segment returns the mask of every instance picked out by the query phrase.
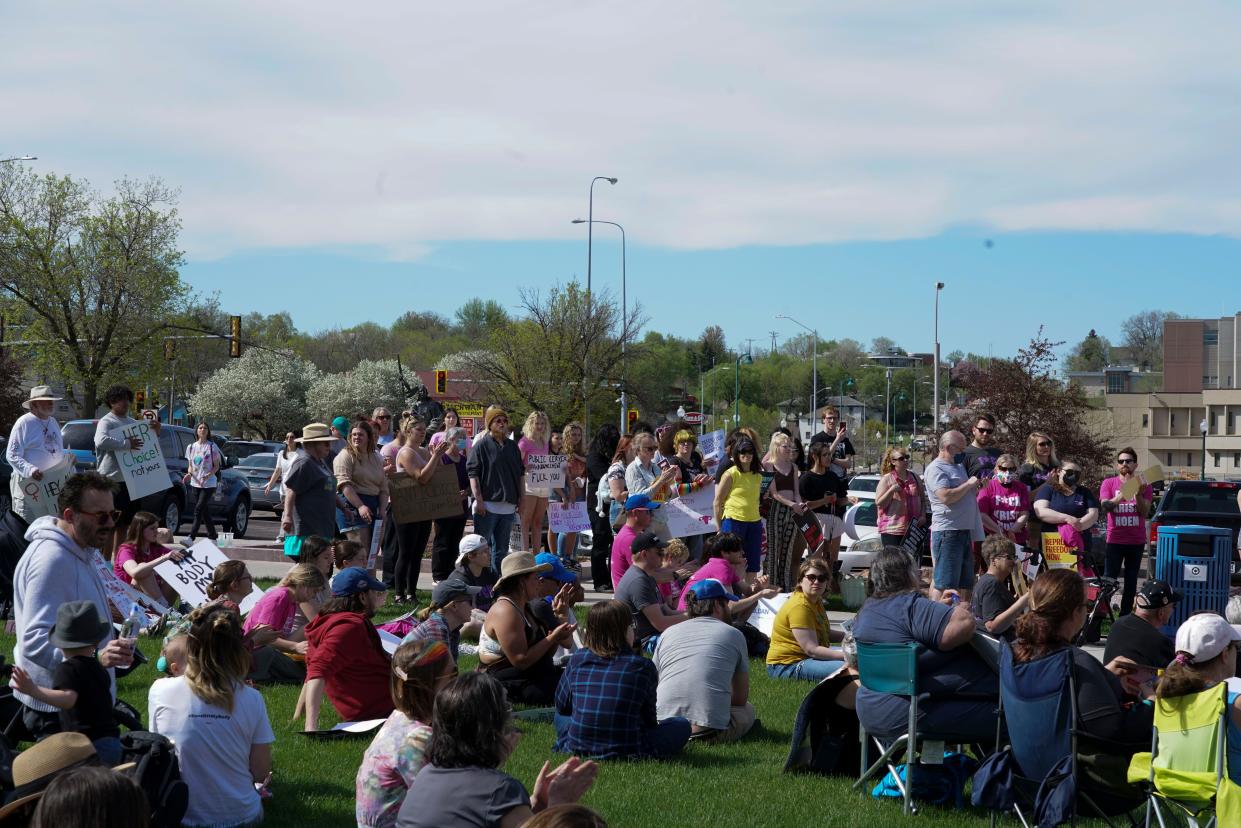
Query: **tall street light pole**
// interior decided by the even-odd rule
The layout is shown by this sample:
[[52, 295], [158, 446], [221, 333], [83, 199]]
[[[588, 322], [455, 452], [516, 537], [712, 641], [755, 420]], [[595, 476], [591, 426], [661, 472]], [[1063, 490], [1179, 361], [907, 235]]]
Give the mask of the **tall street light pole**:
[[[592, 268], [593, 188], [597, 180], [604, 180], [615, 186], [618, 180], [616, 177], [597, 176], [592, 179], [589, 189], [588, 204], [588, 263], [586, 292], [587, 310], [587, 320], [590, 320], [592, 304], [591, 298], [592, 280]], [[583, 433], [589, 435], [589, 394], [587, 389], [588, 377], [588, 365], [589, 353], [583, 355], [584, 368], [583, 391]]]
[[783, 314], [777, 314], [776, 318], [788, 320], [801, 327], [812, 334], [813, 338], [812, 367], [812, 404], [810, 407], [810, 414], [812, 426], [813, 426], [818, 403], [817, 390], [817, 329], [812, 329], [790, 316]]
[[[615, 222], [603, 220], [583, 220], [579, 218], [572, 220], [572, 224], [581, 224], [585, 223], [589, 225], [596, 223], [611, 225], [619, 229], [621, 233], [622, 246], [622, 365], [620, 411], [620, 428], [622, 435], [625, 431], [627, 422], [627, 391], [626, 374], [627, 364], [625, 352], [626, 348], [627, 318], [627, 286], [626, 263], [626, 238], [623, 226]], [[614, 184], [616, 179], [611, 179]]]
[[935, 293], [933, 367], [933, 412], [932, 435], [938, 437], [940, 426], [939, 391], [940, 359], [940, 345], [938, 329], [939, 313], [939, 303], [940, 293], [944, 287], [944, 283], [936, 281], [935, 286]]
[[740, 422], [739, 413], [739, 370], [741, 364], [752, 364], [753, 360], [750, 352], [738, 355], [736, 359], [735, 376], [734, 410], [733, 425], [734, 428], [738, 427]]
[[892, 416], [891, 393], [891, 388], [892, 368], [886, 368], [886, 389], [885, 412], [885, 445], [891, 445], [891, 424]]

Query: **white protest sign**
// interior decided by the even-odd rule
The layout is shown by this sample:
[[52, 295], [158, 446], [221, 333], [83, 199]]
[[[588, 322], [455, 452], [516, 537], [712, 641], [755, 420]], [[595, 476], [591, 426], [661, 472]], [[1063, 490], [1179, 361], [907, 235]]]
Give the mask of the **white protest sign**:
[[1029, 581], [1033, 581], [1038, 575], [1039, 564], [1037, 556], [1032, 553], [1025, 547], [1019, 544], [1015, 544], [1015, 559], [1019, 564], [1024, 575]]
[[547, 509], [550, 531], [557, 533], [577, 533], [590, 530], [591, 527], [585, 501], [578, 501], [570, 504], [566, 509], [562, 503], [554, 502], [549, 503]]
[[564, 456], [556, 454], [529, 454], [526, 459], [526, 477], [525, 484], [527, 489], [563, 488], [565, 484], [564, 473]]
[[756, 604], [753, 611], [746, 622], [770, 638], [772, 634], [775, 619], [779, 610], [787, 600], [791, 597], [791, 593], [781, 593], [770, 598], [760, 598]]
[[127, 441], [135, 436], [143, 442], [140, 449], [123, 448], [115, 451], [115, 457], [123, 475], [129, 498], [133, 501], [170, 488], [172, 484], [160, 447], [158, 435], [147, 420], [143, 419], [110, 432], [109, 436], [115, 439]]
[[375, 567], [375, 563], [378, 553], [383, 530], [384, 521], [381, 518], [373, 521], [371, 529], [371, 535], [370, 546], [368, 552], [367, 569], [373, 571]]
[[725, 433], [722, 429], [703, 434], [699, 438], [698, 449], [702, 456], [704, 467], [710, 470], [721, 461], [725, 442]]
[[110, 563], [106, 561], [96, 549], [92, 561], [110, 601], [122, 619], [128, 616], [132, 605], [136, 603], [143, 607], [147, 614], [157, 616], [164, 614], [168, 610], [166, 606], [120, 580], [116, 575]]
[[[169, 560], [156, 566], [156, 572], [176, 589], [181, 598], [192, 606], [197, 607], [209, 601], [206, 591], [216, 566], [230, 559], [209, 540], [203, 538], [185, 551], [185, 557], [180, 561]], [[254, 585], [251, 592], [240, 604], [241, 613], [246, 614], [265, 593]]]
[[74, 472], [74, 466], [72, 460], [67, 459], [49, 469], [42, 471], [41, 479], [26, 478], [13, 474], [14, 486], [24, 504], [24, 512], [31, 523], [35, 518], [47, 515], [59, 515], [58, 498], [64, 483]]
[[666, 520], [666, 524], [671, 537], [686, 537], [710, 533], [718, 530], [713, 513], [713, 504], [716, 488], [715, 484], [711, 484], [701, 489], [673, 499], [663, 504], [661, 510]]

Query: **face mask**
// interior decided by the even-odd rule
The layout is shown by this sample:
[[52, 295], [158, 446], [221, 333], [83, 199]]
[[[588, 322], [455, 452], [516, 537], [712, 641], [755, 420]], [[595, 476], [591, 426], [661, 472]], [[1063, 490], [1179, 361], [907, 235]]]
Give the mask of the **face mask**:
[[1062, 474], [1062, 481], [1065, 486], [1071, 487], [1076, 485], [1079, 479], [1079, 474], [1075, 471], [1067, 471]]
[[1004, 470], [995, 472], [995, 478], [1003, 485], [1008, 485], [1014, 478], [1014, 474], [1010, 471]]
[[456, 440], [456, 445], [458, 449], [462, 451], [466, 450], [467, 446], [467, 440], [463, 438]]

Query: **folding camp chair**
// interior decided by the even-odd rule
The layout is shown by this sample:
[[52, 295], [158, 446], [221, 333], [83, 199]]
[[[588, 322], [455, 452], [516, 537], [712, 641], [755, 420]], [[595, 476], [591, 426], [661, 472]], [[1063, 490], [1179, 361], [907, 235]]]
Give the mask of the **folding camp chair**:
[[[1034, 818], [1038, 796], [1055, 797], [1054, 790], [1059, 789], [1061, 811], [1068, 811], [1069, 821], [1075, 825], [1078, 800], [1083, 801], [1109, 825], [1113, 824], [1101, 808], [1087, 795], [1077, 790], [1078, 770], [1077, 762], [1078, 746], [1076, 691], [1072, 668], [1072, 653], [1068, 648], [1034, 661], [1016, 665], [1008, 642], [1002, 642], [1000, 653], [1000, 688], [1001, 720], [1007, 728], [1009, 749], [1016, 764], [1013, 775], [1012, 810], [1025, 828], [1039, 821]], [[993, 810], [990, 824], [995, 825], [998, 814]]]
[[1225, 774], [1228, 706], [1226, 684], [1222, 683], [1199, 693], [1156, 701], [1151, 754], [1136, 754], [1130, 767], [1130, 780], [1144, 771], [1148, 792], [1145, 825], [1150, 828], [1152, 814], [1161, 828], [1166, 828], [1174, 815], [1178, 818], [1172, 824], [1185, 824], [1191, 828], [1215, 828], [1219, 820], [1215, 813], [1216, 795]]
[[[921, 741], [958, 742], [955, 736], [918, 732], [919, 695], [917, 685], [917, 658], [923, 647], [917, 643], [889, 644], [857, 642], [859, 680], [863, 686], [874, 692], [905, 696], [909, 698], [909, 716], [906, 732], [890, 739], [874, 734], [869, 735], [882, 754], [867, 768], [866, 731], [859, 725], [860, 740], [863, 746], [860, 777], [853, 785], [853, 790], [858, 790], [886, 767], [903, 795], [903, 813], [908, 814], [918, 813], [912, 799], [915, 769], [922, 755]], [[895, 759], [904, 753], [906, 772], [903, 781], [897, 770]]]

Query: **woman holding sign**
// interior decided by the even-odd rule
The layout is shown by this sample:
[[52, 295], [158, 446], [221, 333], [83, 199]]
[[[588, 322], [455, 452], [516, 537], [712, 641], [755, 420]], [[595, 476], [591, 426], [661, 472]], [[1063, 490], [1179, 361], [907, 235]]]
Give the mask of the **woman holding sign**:
[[376, 434], [369, 421], [357, 420], [351, 427], [346, 448], [335, 457], [333, 467], [338, 489], [356, 512], [347, 522], [345, 530], [348, 537], [370, 550], [371, 530], [375, 521], [387, 513], [388, 497], [388, 480], [377, 452]]
[[155, 600], [175, 607], [179, 602], [177, 591], [154, 571], [157, 566], [167, 561], [181, 561], [186, 554], [179, 550], [170, 550], [157, 542], [156, 536], [159, 529], [157, 516], [147, 511], [138, 511], [131, 522], [125, 542], [118, 549], [113, 565], [114, 574], [123, 582], [134, 586]]
[[[433, 524], [431, 519], [404, 523], [396, 523], [397, 556], [393, 572], [392, 590], [395, 594], [394, 602], [398, 604], [413, 603], [422, 560]], [[413, 478], [424, 485], [430, 482], [441, 463], [442, 458], [449, 448], [449, 441], [442, 441], [429, 450], [422, 448], [420, 444], [425, 432], [425, 424], [420, 420], [415, 420], [402, 432], [405, 442], [396, 457], [397, 472]]]
[[38, 499], [28, 500], [25, 494], [26, 485], [33, 481], [37, 492], [46, 471], [63, 467], [65, 475], [72, 471], [72, 464], [67, 464], [59, 422], [52, 416], [56, 401], [62, 398], [53, 395], [50, 386], [42, 385], [31, 389], [29, 399], [21, 404], [29, 411], [15, 421], [6, 449], [6, 457], [13, 470], [11, 486], [12, 509], [28, 523], [43, 515], [57, 513], [56, 502], [49, 502], [39, 509]]
[[1124, 578], [1120, 615], [1125, 615], [1131, 612], [1136, 594], [1137, 581], [1146, 540], [1145, 517], [1148, 513], [1153, 497], [1153, 488], [1137, 470], [1137, 453], [1132, 447], [1125, 447], [1118, 452], [1116, 463], [1118, 475], [1104, 480], [1099, 491], [1100, 506], [1107, 515], [1105, 574], [1111, 578], [1120, 578], [1123, 564]]
[[205, 421], [196, 426], [196, 441], [186, 448], [186, 459], [189, 471], [184, 475], [183, 482], [188, 485], [195, 498], [193, 517], [187, 545], [192, 545], [201, 524], [205, 522], [208, 537], [212, 540], [216, 540], [217, 534], [209, 512], [209, 505], [218, 483], [217, 474], [223, 466], [223, 457], [218, 447], [211, 439], [211, 430]]
[[1081, 470], [1076, 462], [1064, 460], [1060, 467], [1051, 471], [1047, 483], [1038, 489], [1033, 496], [1035, 514], [1042, 523], [1046, 531], [1059, 533], [1066, 546], [1079, 551], [1078, 570], [1086, 563], [1091, 551], [1091, 529], [1097, 521], [1099, 512], [1099, 501], [1092, 492], [1080, 484]]
[[[540, 550], [540, 542], [542, 523], [547, 510], [550, 488], [527, 487], [521, 498], [519, 508], [520, 538], [520, 548], [536, 553]], [[517, 443], [523, 467], [528, 464], [530, 454], [543, 455], [549, 454], [549, 420], [544, 412], [536, 410], [528, 415], [522, 428], [522, 436]]]
[[[565, 484], [561, 489], [553, 489], [549, 497], [549, 503], [557, 503], [561, 509], [570, 509], [573, 503], [586, 501], [585, 481], [586, 475], [586, 460], [582, 426], [576, 422], [570, 422], [563, 427], [560, 453], [564, 458], [563, 469]], [[568, 532], [557, 535], [549, 526], [547, 537], [549, 550], [554, 550], [563, 563], [577, 573], [582, 569], [576, 562], [574, 555], [577, 541], [577, 532]]]

